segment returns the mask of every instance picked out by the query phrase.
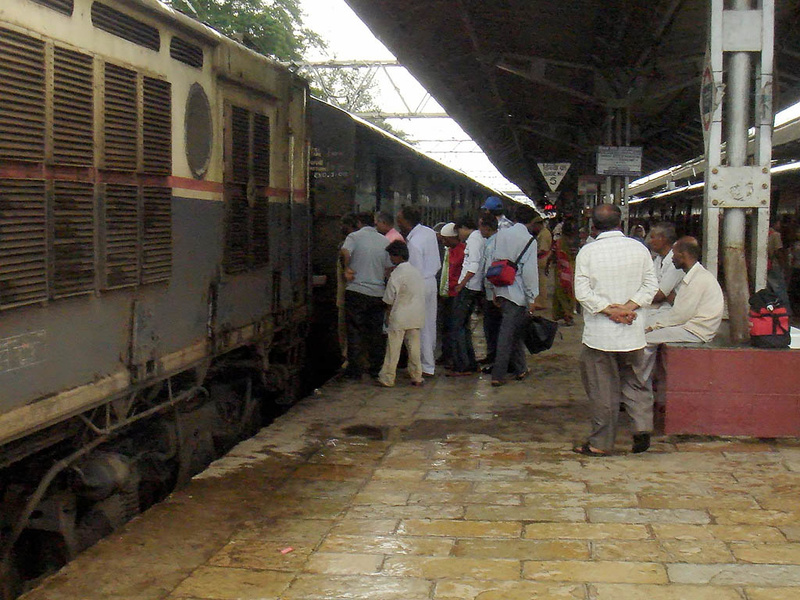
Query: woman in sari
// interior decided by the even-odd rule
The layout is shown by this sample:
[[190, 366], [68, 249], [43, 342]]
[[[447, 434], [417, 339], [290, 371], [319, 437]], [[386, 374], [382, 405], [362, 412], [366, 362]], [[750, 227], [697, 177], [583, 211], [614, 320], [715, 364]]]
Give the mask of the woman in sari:
[[575, 223], [571, 221], [564, 221], [561, 236], [554, 245], [554, 250], [548, 263], [556, 263], [556, 281], [554, 290], [552, 315], [554, 320], [563, 320], [565, 326], [571, 326], [573, 322], [573, 316], [575, 311], [574, 278], [575, 261], [580, 246], [580, 242]]

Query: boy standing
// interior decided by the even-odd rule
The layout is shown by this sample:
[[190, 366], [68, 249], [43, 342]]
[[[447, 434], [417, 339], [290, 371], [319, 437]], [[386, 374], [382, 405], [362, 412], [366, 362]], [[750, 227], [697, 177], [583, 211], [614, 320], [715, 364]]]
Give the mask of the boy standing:
[[402, 344], [404, 340], [408, 354], [408, 371], [414, 386], [423, 385], [420, 351], [420, 331], [425, 321], [425, 282], [420, 272], [408, 262], [409, 254], [407, 244], [395, 240], [385, 248], [395, 268], [388, 281], [382, 301], [391, 307], [388, 317], [388, 340], [386, 353], [383, 365], [378, 377], [378, 384], [384, 387], [394, 387], [396, 370]]

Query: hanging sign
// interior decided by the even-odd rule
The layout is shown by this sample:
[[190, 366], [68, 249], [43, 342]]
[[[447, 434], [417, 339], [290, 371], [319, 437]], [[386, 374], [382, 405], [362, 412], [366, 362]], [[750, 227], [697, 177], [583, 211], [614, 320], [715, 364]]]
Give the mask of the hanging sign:
[[551, 191], [555, 192], [569, 169], [572, 163], [538, 163], [538, 166]]
[[597, 156], [597, 174], [607, 176], [637, 176], [641, 174], [642, 152], [642, 147], [625, 147], [599, 146]]

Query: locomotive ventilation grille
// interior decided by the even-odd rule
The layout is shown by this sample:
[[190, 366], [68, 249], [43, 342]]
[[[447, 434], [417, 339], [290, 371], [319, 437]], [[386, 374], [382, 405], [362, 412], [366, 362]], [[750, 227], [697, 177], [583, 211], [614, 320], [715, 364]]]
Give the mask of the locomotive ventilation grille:
[[174, 59], [193, 67], [202, 68], [204, 60], [203, 49], [177, 37], [173, 37], [170, 43], [170, 56]]
[[53, 109], [53, 158], [56, 163], [68, 165], [93, 166], [94, 146], [93, 134], [94, 126], [93, 103], [93, 62], [90, 56], [57, 47], [54, 51], [54, 63], [55, 67]]
[[270, 249], [268, 236], [270, 220], [268, 190], [270, 175], [270, 117], [235, 106], [229, 106], [230, 138], [227, 144], [230, 154], [229, 169], [226, 173], [225, 189], [227, 210], [225, 261], [226, 272], [233, 273], [265, 265], [269, 262]]
[[160, 50], [160, 35], [158, 29], [136, 19], [99, 2], [94, 2], [92, 6], [92, 22], [95, 27], [131, 42], [155, 51]]
[[105, 123], [104, 134], [105, 156], [105, 167], [109, 169], [117, 169], [127, 171], [135, 171], [137, 164], [137, 85], [135, 72], [112, 64], [106, 63], [105, 68]]
[[73, 12], [74, 4], [73, 0], [32, 0], [36, 3], [45, 6], [68, 16], [71, 16]]
[[[92, 292], [97, 290], [169, 280], [172, 265], [171, 212], [172, 189], [167, 185], [172, 170], [171, 109], [171, 84], [116, 65], [103, 63], [101, 59], [0, 27], [0, 248], [0, 309]], [[61, 0], [47, 5], [73, 6]], [[102, 141], [95, 153], [95, 140]], [[97, 72], [103, 81], [94, 81]]]

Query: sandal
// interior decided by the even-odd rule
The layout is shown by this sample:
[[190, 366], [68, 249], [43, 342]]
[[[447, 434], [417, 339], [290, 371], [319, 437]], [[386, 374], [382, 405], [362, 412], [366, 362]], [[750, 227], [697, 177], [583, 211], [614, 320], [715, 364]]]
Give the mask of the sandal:
[[514, 375], [514, 379], [518, 381], [521, 381], [527, 378], [530, 374], [530, 369], [526, 369], [526, 370], [520, 373]]
[[504, 385], [508, 382], [507, 381], [502, 379], [500, 380], [492, 380], [491, 382], [491, 386], [494, 387], [499, 387]]
[[573, 452], [586, 456], [595, 457], [605, 457], [609, 456], [609, 453], [602, 451], [593, 449], [587, 441], [581, 446], [577, 446], [573, 447]]

